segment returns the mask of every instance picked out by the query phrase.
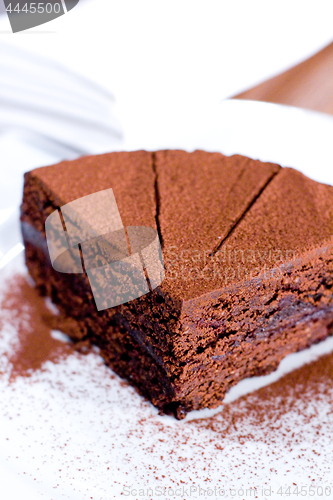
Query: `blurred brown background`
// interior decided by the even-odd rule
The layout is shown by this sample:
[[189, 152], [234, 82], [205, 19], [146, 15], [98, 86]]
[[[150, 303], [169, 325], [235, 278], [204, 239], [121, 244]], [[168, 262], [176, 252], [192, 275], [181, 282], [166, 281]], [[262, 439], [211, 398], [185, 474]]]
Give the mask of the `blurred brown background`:
[[333, 114], [333, 43], [328, 46], [312, 57], [289, 70], [253, 88], [234, 97], [238, 99], [245, 99], [284, 104], [305, 108], [327, 113]]

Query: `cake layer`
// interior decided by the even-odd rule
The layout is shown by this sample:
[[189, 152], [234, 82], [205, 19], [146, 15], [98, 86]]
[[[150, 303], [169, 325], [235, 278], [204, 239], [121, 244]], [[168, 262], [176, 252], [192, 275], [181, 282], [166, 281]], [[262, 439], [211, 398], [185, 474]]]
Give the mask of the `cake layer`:
[[[285, 355], [307, 347], [331, 334], [333, 321], [332, 187], [315, 183], [295, 171], [237, 156], [227, 157], [217, 153], [170, 151], [151, 153], [141, 152], [115, 153], [82, 159], [36, 170], [26, 174], [22, 212], [22, 227], [26, 250], [26, 263], [40, 291], [53, 299], [61, 313], [61, 328], [77, 340], [87, 340], [98, 345], [105, 360], [115, 371], [127, 378], [162, 411], [182, 418], [189, 410], [217, 406], [231, 387], [243, 378], [273, 371]], [[102, 311], [96, 309], [86, 274], [62, 274], [52, 269], [46, 246], [44, 224], [48, 215], [65, 204], [85, 195], [109, 188], [113, 189], [123, 224], [152, 226], [160, 232], [167, 275], [162, 284], [150, 293], [123, 305]]]
[[[159, 151], [154, 154], [154, 167], [157, 174], [159, 198], [159, 221], [163, 242], [164, 258], [167, 274], [162, 289], [183, 300], [193, 297], [207, 290], [207, 280], [201, 278], [201, 273], [210, 255], [228, 235], [264, 189], [279, 171], [280, 167], [274, 164], [260, 162], [238, 155], [227, 157], [217, 153], [207, 153], [201, 150], [191, 154], [184, 151]], [[184, 277], [192, 273], [196, 278], [196, 287], [188, 286]]]

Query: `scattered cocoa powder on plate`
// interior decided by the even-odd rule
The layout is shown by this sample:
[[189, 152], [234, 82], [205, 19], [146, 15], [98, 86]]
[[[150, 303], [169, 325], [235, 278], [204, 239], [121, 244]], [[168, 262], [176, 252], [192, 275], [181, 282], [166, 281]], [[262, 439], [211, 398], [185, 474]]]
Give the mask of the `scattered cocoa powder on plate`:
[[[55, 316], [47, 307], [44, 300], [22, 275], [16, 275], [10, 279], [7, 286], [4, 298], [1, 305], [1, 316], [6, 316], [7, 320], [16, 330], [18, 337], [18, 341], [14, 346], [13, 352], [8, 353], [9, 361], [12, 366], [11, 371], [11, 380], [13, 380], [18, 376], [30, 376], [34, 371], [42, 369], [45, 362], [50, 361], [56, 363], [74, 352], [70, 343], [63, 342], [52, 337], [52, 328], [55, 323]], [[0, 317], [0, 330], [4, 319]]]
[[[317, 360], [307, 364], [287, 374], [277, 381], [269, 385], [244, 396], [233, 402], [224, 406], [221, 412], [212, 417], [191, 422], [190, 424], [212, 431], [223, 439], [231, 436], [241, 441], [254, 441], [259, 439], [265, 442], [272, 443], [278, 434], [280, 439], [287, 442], [295, 439], [296, 432], [301, 440], [307, 425], [311, 426], [314, 422], [318, 422], [318, 418], [331, 420], [333, 412], [333, 353], [323, 355]], [[287, 424], [286, 419], [291, 413], [298, 414], [298, 426], [294, 427]], [[323, 402], [325, 410], [319, 417], [319, 409]]]
[[[255, 438], [245, 429], [262, 429], [261, 439], [270, 441], [278, 430], [284, 415], [288, 414], [297, 403], [297, 410], [304, 420], [310, 423], [312, 414], [306, 409], [319, 398], [323, 397], [333, 405], [333, 393], [332, 389], [333, 375], [333, 353], [321, 357], [317, 360], [291, 372], [276, 382], [240, 398], [234, 402], [223, 406], [220, 413], [212, 417], [192, 421], [187, 424], [208, 429], [222, 438], [238, 435], [239, 440], [245, 440], [258, 439], [258, 432]], [[2, 310], [17, 332], [18, 342], [12, 353], [8, 353], [9, 360], [12, 366], [11, 371], [11, 381], [18, 376], [30, 376], [35, 370], [42, 370], [46, 361], [58, 362], [77, 350], [75, 345], [54, 339], [51, 333], [58, 320], [47, 307], [44, 300], [22, 275], [16, 275], [9, 281], [2, 305]], [[129, 385], [125, 380], [121, 385]], [[0, 330], [1, 328], [1, 313], [0, 315]]]

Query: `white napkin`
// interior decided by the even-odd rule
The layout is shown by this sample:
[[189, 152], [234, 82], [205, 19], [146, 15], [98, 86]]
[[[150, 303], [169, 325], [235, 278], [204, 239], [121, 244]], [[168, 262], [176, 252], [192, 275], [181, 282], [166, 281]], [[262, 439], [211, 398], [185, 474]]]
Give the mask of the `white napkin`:
[[[148, 0], [121, 2], [113, 0], [92, 0], [81, 2], [69, 13], [41, 27], [14, 35], [10, 33], [7, 15], [0, 16], [0, 97], [0, 210], [15, 206], [20, 202], [22, 187], [22, 172], [35, 167], [86, 154], [133, 147], [180, 147], [189, 148], [207, 141], [207, 135], [225, 137], [231, 117], [220, 113], [217, 122], [213, 118], [221, 100], [263, 80], [309, 56], [331, 40], [332, 34], [333, 2], [320, 0], [314, 9], [311, 3], [299, 0], [289, 3], [284, 0], [278, 3], [259, 0], [223, 2], [213, 0], [204, 5], [193, 0], [180, 2], [172, 0], [166, 4]], [[294, 136], [301, 137], [296, 130]]]
[[75, 155], [104, 152], [121, 142], [122, 135], [120, 126], [114, 114], [114, 94], [86, 78], [78, 75], [59, 63], [53, 57], [47, 58], [23, 47], [18, 47], [14, 44], [0, 41], [0, 133], [9, 131], [34, 133], [68, 147]]
[[[28, 31], [0, 38], [0, 50], [5, 49], [4, 42], [22, 53], [21, 61], [17, 60], [18, 78], [24, 80], [27, 69], [23, 70], [23, 58], [30, 64], [37, 55], [41, 57], [39, 66], [34, 65], [36, 78], [46, 79], [44, 84], [59, 90], [53, 105], [47, 104], [51, 114], [57, 108], [61, 114], [68, 103], [65, 90], [69, 87], [69, 75], [61, 75], [62, 85], [52, 72], [52, 63], [59, 63], [69, 71], [72, 79], [74, 74], [83, 77], [82, 83], [77, 79], [74, 83], [78, 93], [76, 102], [85, 102], [87, 80], [92, 81], [115, 95], [125, 136], [130, 141], [139, 133], [149, 135], [156, 132], [165, 137], [180, 137], [184, 128], [205, 116], [208, 108], [216, 106], [222, 100], [250, 87], [284, 70], [315, 53], [332, 40], [333, 1], [329, 0], [318, 0], [315, 5], [308, 0], [253, 1], [243, 0], [222, 1], [171, 0], [167, 3], [150, 0], [120, 2], [115, 0], [82, 1], [67, 14], [47, 24]], [[105, 116], [102, 111], [93, 116], [101, 128], [95, 131], [99, 138], [104, 134]], [[8, 20], [2, 15], [0, 31], [9, 30]], [[84, 123], [88, 116], [85, 109], [74, 117]], [[57, 117], [45, 120], [45, 130], [52, 126]], [[23, 121], [30, 123], [35, 119], [29, 114]], [[41, 107], [47, 101], [41, 92]], [[22, 88], [18, 91], [21, 98], [24, 92]], [[72, 102], [75, 91], [69, 94]], [[27, 87], [26, 98], [31, 93]]]

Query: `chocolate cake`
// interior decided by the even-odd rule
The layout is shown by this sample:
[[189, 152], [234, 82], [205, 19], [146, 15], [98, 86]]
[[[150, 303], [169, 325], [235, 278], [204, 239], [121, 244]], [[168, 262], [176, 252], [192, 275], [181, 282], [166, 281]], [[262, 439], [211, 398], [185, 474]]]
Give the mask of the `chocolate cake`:
[[[219, 405], [230, 388], [244, 378], [272, 372], [287, 354], [298, 351], [326, 338], [333, 330], [333, 187], [314, 182], [295, 170], [239, 156], [226, 157], [219, 153], [172, 151], [145, 152], [135, 151], [88, 157], [34, 170], [26, 174], [21, 217], [27, 267], [41, 294], [49, 296], [60, 310], [62, 329], [76, 341], [93, 343], [98, 346], [105, 361], [115, 372], [126, 378], [162, 412], [182, 418], [190, 411]], [[97, 311], [87, 273], [62, 274], [52, 268], [45, 236], [45, 221], [49, 215], [64, 205], [80, 198], [112, 187], [124, 226], [147, 226], [157, 230], [162, 247], [165, 270], [165, 280], [152, 291], [127, 303]]]

